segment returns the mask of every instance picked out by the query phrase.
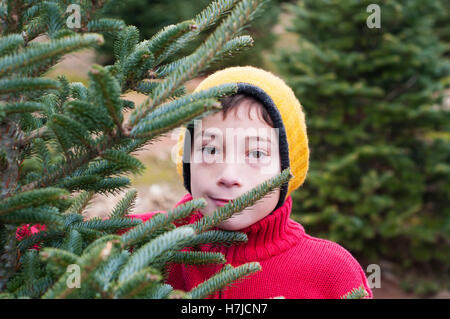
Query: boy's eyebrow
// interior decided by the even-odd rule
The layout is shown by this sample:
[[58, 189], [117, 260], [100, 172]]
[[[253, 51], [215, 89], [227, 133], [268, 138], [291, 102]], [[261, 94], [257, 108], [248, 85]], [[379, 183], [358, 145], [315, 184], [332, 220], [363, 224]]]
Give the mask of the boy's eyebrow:
[[[266, 137], [255, 135], [252, 136], [246, 136], [245, 138], [248, 140], [252, 139], [256, 139], [258, 141], [264, 141], [269, 143], [270, 145], [271, 141], [270, 137]], [[194, 139], [201, 134], [203, 135], [203, 137], [207, 138], [212, 136], [215, 137], [215, 134], [212, 132], [206, 131], [206, 132], [202, 130], [201, 132], [197, 132], [197, 133], [194, 137]]]
[[271, 141], [270, 137], [265, 138], [267, 137], [257, 136], [246, 136], [246, 139], [255, 139], [259, 141], [259, 140], [269, 142], [267, 143], [271, 143]]
[[202, 135], [204, 137], [208, 137], [215, 136], [215, 134], [213, 132], [207, 131], [206, 132], [203, 130], [199, 132], [196, 132], [198, 133], [194, 135], [194, 139], [198, 137], [200, 135]]

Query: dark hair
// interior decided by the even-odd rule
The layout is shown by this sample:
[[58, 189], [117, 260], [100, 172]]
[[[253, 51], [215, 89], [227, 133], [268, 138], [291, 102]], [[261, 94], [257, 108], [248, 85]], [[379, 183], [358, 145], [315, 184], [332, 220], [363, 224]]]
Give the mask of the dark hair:
[[237, 106], [241, 102], [246, 100], [250, 102], [250, 107], [248, 112], [248, 116], [250, 119], [250, 114], [251, 110], [254, 105], [259, 106], [258, 109], [261, 112], [258, 112], [259, 118], [263, 120], [272, 127], [274, 126], [273, 122], [268, 112], [261, 102], [252, 96], [247, 94], [239, 93], [234, 95], [225, 97], [220, 100], [222, 106], [223, 114], [223, 120], [227, 117], [228, 112]]

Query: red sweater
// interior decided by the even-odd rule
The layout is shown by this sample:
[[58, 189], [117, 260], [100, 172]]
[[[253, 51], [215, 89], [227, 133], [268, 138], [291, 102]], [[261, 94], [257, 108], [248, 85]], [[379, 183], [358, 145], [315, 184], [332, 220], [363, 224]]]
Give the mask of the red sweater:
[[[307, 235], [301, 225], [290, 218], [292, 203], [292, 197], [288, 196], [283, 206], [261, 220], [239, 231], [245, 233], [248, 237], [248, 243], [228, 247], [222, 246], [213, 248], [209, 245], [202, 245], [200, 251], [223, 252], [228, 263], [235, 267], [248, 262], [258, 261], [263, 269], [237, 282], [231, 287], [211, 295], [209, 299], [262, 299], [282, 296], [287, 299], [328, 298], [339, 298], [354, 289], [363, 285], [370, 298], [373, 297], [364, 272], [359, 264], [348, 251], [336, 243]], [[223, 264], [217, 265], [185, 266], [181, 264], [173, 264], [168, 277], [167, 283], [180, 290], [188, 291], [202, 282], [208, 279], [222, 268]], [[129, 215], [133, 218], [141, 218], [144, 222], [160, 211], [137, 215]], [[188, 220], [188, 224], [193, 223], [203, 216], [199, 211], [195, 211]], [[177, 203], [175, 207], [193, 199], [189, 192]], [[188, 248], [183, 251], [193, 250]]]

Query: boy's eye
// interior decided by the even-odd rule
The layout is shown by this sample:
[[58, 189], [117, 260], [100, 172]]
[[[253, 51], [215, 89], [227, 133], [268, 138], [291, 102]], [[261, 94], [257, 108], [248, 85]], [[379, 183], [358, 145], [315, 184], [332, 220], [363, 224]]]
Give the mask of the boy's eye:
[[209, 155], [215, 155], [216, 153], [216, 148], [214, 147], [209, 147], [205, 146], [207, 147], [202, 147], [201, 149], [202, 153], [205, 153], [205, 149], [206, 150], [206, 154]]
[[[260, 158], [267, 156], [267, 154], [265, 152], [258, 150], [256, 151], [249, 152], [249, 156], [249, 157], [253, 157], [258, 159], [262, 159]], [[250, 156], [252, 154], [254, 154], [254, 156]]]

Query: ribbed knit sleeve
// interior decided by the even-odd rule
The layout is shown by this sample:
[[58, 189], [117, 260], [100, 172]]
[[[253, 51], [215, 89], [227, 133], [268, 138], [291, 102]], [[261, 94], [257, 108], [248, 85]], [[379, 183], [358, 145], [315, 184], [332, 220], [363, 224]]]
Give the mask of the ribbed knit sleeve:
[[[373, 298], [372, 292], [370, 288], [365, 274], [362, 268], [355, 258], [344, 248], [337, 243], [326, 240], [313, 237], [305, 234], [302, 247], [299, 247], [302, 252], [300, 255], [308, 260], [314, 261], [310, 271], [314, 271], [315, 275], [315, 282], [319, 284], [317, 291], [321, 291], [322, 298], [333, 299], [341, 298], [355, 288], [364, 287], [368, 294], [368, 298]], [[308, 276], [304, 271], [300, 271], [299, 275]]]

